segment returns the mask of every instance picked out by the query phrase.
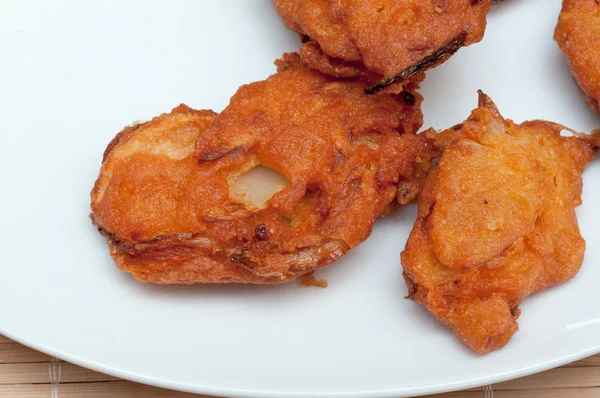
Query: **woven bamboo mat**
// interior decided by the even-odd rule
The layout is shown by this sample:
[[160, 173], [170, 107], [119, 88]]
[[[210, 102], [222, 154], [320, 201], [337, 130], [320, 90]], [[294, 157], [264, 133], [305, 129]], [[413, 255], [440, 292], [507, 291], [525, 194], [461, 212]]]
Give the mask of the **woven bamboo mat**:
[[[134, 398], [189, 398], [202, 396], [155, 388], [119, 379], [85, 369], [38, 352], [10, 340], [0, 335], [0, 397], [21, 398]], [[592, 398], [600, 398], [600, 355], [598, 355], [563, 367], [520, 379], [476, 389], [434, 396], [436, 398]]]

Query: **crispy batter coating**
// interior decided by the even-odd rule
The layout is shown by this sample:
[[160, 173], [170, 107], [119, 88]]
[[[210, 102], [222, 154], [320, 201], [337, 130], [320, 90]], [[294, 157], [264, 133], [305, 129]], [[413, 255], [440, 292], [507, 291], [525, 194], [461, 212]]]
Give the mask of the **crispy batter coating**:
[[600, 2], [596, 0], [564, 0], [558, 24], [555, 31], [554, 38], [566, 56], [572, 73], [583, 94], [586, 98], [589, 106], [600, 113]]
[[441, 322], [453, 330], [460, 339], [478, 353], [485, 353], [504, 346], [518, 329], [519, 304], [527, 296], [561, 283], [573, 277], [583, 263], [585, 243], [579, 232], [575, 208], [581, 204], [582, 172], [593, 156], [593, 145], [576, 137], [561, 137], [563, 126], [544, 121], [531, 121], [518, 125], [502, 118], [489, 98], [480, 92], [480, 103], [465, 123], [438, 135], [438, 145], [445, 150], [438, 164], [427, 178], [419, 200], [418, 217], [401, 258], [410, 298], [424, 305]]
[[484, 35], [487, 13], [490, 7], [490, 0], [446, 0], [442, 1], [424, 0], [273, 0], [274, 5], [287, 27], [299, 33], [303, 39], [304, 44], [300, 52], [303, 61], [311, 67], [336, 77], [361, 77], [375, 85], [368, 90], [371, 94], [387, 86], [442, 63], [460, 48], [480, 41]]
[[412, 81], [401, 94], [364, 95], [364, 83], [338, 81], [304, 66], [293, 53], [278, 62], [279, 72], [264, 81], [242, 86], [232, 98], [229, 106], [218, 116], [209, 111], [195, 111], [183, 105], [147, 123], [123, 130], [108, 147], [99, 177], [92, 192], [92, 220], [108, 238], [112, 255], [119, 267], [140, 280], [161, 283], [237, 282], [246, 283], [277, 283], [287, 281], [333, 262], [368, 237], [375, 219], [387, 209], [398, 194], [398, 202], [406, 203], [416, 196], [431, 162], [432, 150], [425, 138], [415, 134], [422, 122], [417, 81]]

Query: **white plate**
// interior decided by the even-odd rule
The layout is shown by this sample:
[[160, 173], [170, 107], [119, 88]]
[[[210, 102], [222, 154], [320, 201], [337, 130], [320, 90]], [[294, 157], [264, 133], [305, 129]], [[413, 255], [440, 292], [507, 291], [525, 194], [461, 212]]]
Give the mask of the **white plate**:
[[[283, 286], [156, 286], [140, 284], [114, 267], [104, 241], [88, 220], [90, 190], [98, 172], [103, 149], [116, 132], [133, 121], [148, 119], [183, 102], [195, 108], [222, 109], [240, 84], [265, 78], [274, 71], [272, 60], [299, 45], [295, 35], [284, 28], [267, 0], [96, 1], [7, 1], [0, 1], [0, 176], [2, 195], [0, 210], [0, 333], [47, 353], [102, 372], [158, 386], [210, 394], [247, 397], [404, 396], [465, 388], [526, 375], [600, 352], [600, 238], [596, 232], [600, 219], [600, 167], [596, 161], [585, 173], [584, 205], [579, 209], [581, 230], [589, 245], [584, 267], [573, 281], [524, 301], [519, 331], [507, 347], [486, 356], [476, 356], [416, 304], [407, 300], [398, 259], [416, 213], [413, 206], [399, 211], [380, 222], [367, 242], [319, 275], [328, 279], [329, 289], [305, 288], [294, 282]], [[600, 119], [585, 107], [552, 36], [561, 0], [513, 0], [494, 8], [484, 42], [462, 50], [451, 61], [429, 73], [423, 88], [426, 126], [447, 127], [465, 119], [476, 103], [476, 89], [481, 88], [493, 98], [505, 115], [518, 121], [544, 117], [586, 132], [600, 125]]]

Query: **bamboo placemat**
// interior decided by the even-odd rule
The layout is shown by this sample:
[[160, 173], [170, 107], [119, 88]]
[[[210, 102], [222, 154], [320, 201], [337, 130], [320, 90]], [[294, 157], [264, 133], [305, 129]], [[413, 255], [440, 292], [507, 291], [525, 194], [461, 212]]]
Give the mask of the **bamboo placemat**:
[[[82, 368], [28, 348], [0, 335], [0, 397], [21, 398], [149, 398], [176, 398], [207, 397], [156, 388], [122, 380]], [[581, 398], [600, 398], [600, 355], [598, 355], [566, 366], [535, 375], [486, 387], [434, 396], [429, 398]]]

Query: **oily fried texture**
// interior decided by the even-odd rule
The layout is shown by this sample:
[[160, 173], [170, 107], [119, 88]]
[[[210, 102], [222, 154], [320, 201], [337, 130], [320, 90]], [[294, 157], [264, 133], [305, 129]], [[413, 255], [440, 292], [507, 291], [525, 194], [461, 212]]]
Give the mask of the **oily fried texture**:
[[438, 164], [427, 178], [419, 200], [418, 217], [401, 258], [410, 298], [424, 305], [441, 322], [452, 329], [460, 339], [478, 353], [485, 353], [504, 346], [518, 329], [519, 304], [527, 296], [563, 282], [573, 277], [583, 263], [585, 243], [579, 232], [575, 208], [581, 204], [582, 172], [593, 156], [592, 145], [576, 137], [561, 137], [562, 126], [544, 121], [532, 121], [517, 125], [509, 120], [504, 120], [488, 97], [480, 93], [480, 104], [464, 124], [437, 136], [437, 145], [445, 150]]
[[287, 55], [278, 63], [279, 72], [264, 81], [243, 86], [220, 115], [207, 111], [195, 111], [181, 105], [171, 113], [122, 132], [108, 148], [99, 178], [92, 193], [93, 221], [109, 239], [112, 255], [120, 268], [133, 274], [136, 279], [161, 283], [231, 282], [254, 283], [273, 283], [284, 282], [331, 263], [367, 238], [376, 218], [386, 210], [398, 194], [398, 201], [405, 203], [415, 197], [430, 164], [431, 152], [425, 138], [414, 134], [422, 123], [417, 81], [407, 84], [403, 93], [366, 96], [361, 82], [339, 82], [303, 66], [296, 55]]
[[360, 77], [375, 85], [368, 92], [374, 93], [393, 83], [403, 80], [443, 62], [460, 48], [479, 41], [483, 38], [486, 24], [486, 15], [490, 7], [490, 0], [447, 0], [443, 1], [423, 0], [274, 0], [274, 6], [288, 28], [300, 33], [304, 43], [300, 53], [303, 61], [312, 68], [337, 77]]
[[554, 38], [566, 56], [572, 73], [576, 81], [587, 100], [588, 105], [600, 114], [600, 2], [596, 0], [564, 0], [558, 24], [555, 31]]

